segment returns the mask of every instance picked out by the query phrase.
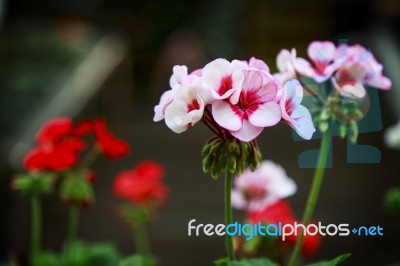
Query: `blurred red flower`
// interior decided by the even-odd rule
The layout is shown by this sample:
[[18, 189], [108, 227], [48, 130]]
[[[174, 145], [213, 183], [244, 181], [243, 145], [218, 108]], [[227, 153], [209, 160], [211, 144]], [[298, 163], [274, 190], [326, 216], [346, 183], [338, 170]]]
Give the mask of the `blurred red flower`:
[[93, 121], [93, 132], [95, 136], [97, 145], [101, 151], [107, 158], [112, 159], [116, 159], [128, 155], [130, 151], [130, 147], [126, 142], [115, 137], [107, 128], [104, 119], [100, 118]]
[[68, 117], [62, 117], [49, 120], [39, 131], [36, 136], [36, 140], [39, 145], [31, 150], [24, 158], [24, 165], [27, 170], [49, 170], [54, 171], [67, 169], [73, 166], [77, 163], [78, 157], [77, 153], [85, 149], [85, 142], [72, 135], [74, 128], [73, 123]]
[[163, 204], [168, 194], [168, 188], [165, 184], [161, 183], [164, 176], [164, 169], [160, 164], [154, 161], [143, 161], [133, 169], [122, 172], [116, 176], [113, 186], [113, 192], [118, 197], [126, 199], [136, 204], [158, 206]]
[[[250, 222], [254, 224], [260, 222], [267, 224], [272, 223], [276, 224], [280, 222], [284, 225], [285, 224], [293, 224], [296, 222], [300, 223], [296, 218], [292, 209], [289, 203], [285, 200], [281, 200], [275, 204], [265, 208], [264, 210], [257, 212], [253, 212], [248, 214], [248, 218]], [[307, 235], [303, 238], [302, 253], [305, 256], [312, 256], [316, 254], [319, 250], [321, 243], [321, 235], [317, 234], [313, 236]], [[297, 240], [298, 236], [292, 235], [287, 235], [285, 243], [294, 245]]]

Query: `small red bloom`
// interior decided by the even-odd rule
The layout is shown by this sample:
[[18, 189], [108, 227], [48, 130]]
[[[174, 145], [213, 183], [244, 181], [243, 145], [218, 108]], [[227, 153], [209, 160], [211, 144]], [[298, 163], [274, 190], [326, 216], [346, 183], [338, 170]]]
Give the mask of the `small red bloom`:
[[86, 143], [77, 137], [72, 135], [74, 130], [74, 126], [70, 118], [64, 117], [50, 119], [39, 131], [36, 136], [36, 140], [39, 145], [31, 150], [24, 158], [24, 165], [27, 170], [48, 170], [53, 171], [64, 170], [74, 166], [78, 160], [78, 155], [77, 153], [85, 149]]
[[62, 138], [71, 134], [73, 130], [73, 123], [70, 118], [65, 117], [62, 117], [58, 118], [54, 118], [49, 120], [39, 131], [36, 136], [37, 143], [38, 142], [42, 144], [44, 143], [55, 142]]
[[129, 145], [124, 141], [117, 138], [106, 128], [105, 121], [102, 119], [98, 119], [93, 122], [93, 130], [98, 146], [102, 152], [107, 158], [112, 159], [116, 159], [128, 155], [130, 151]]
[[[275, 204], [267, 207], [263, 211], [249, 213], [248, 216], [249, 221], [254, 224], [261, 222], [268, 224], [272, 223], [275, 224], [282, 222], [282, 225], [289, 224], [294, 225], [295, 222], [302, 223], [297, 220], [291, 207], [286, 200], [281, 200]], [[322, 239], [320, 234], [313, 235], [315, 236], [307, 235], [303, 238], [302, 253], [305, 256], [311, 256], [315, 255], [318, 251], [320, 247]], [[293, 235], [287, 235], [284, 243], [290, 244], [294, 245], [298, 238], [298, 236]], [[314, 224], [313, 222], [310, 224]]]
[[89, 120], [85, 120], [87, 121], [84, 121], [79, 124], [74, 128], [73, 133], [76, 136], [82, 136], [87, 134], [93, 130], [93, 122]]
[[114, 194], [119, 197], [129, 200], [136, 204], [140, 204], [160, 205], [165, 201], [168, 193], [168, 189], [166, 185], [161, 182], [164, 175], [163, 167], [158, 163], [151, 161], [144, 161], [137, 166], [136, 168], [122, 172], [118, 175], [114, 181], [113, 188]]

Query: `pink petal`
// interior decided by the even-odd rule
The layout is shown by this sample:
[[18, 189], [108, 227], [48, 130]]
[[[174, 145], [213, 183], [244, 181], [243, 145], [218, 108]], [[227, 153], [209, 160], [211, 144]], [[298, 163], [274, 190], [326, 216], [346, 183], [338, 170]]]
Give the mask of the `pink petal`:
[[323, 62], [327, 64], [334, 59], [335, 55], [336, 49], [335, 45], [331, 42], [327, 41], [313, 41], [308, 47], [307, 51], [310, 58], [311, 59], [315, 62]]
[[263, 61], [254, 57], [251, 57], [249, 61], [249, 66], [252, 68], [263, 71], [268, 72], [270, 72], [268, 65]]
[[242, 127], [237, 131], [230, 131], [231, 134], [238, 139], [245, 142], [248, 142], [254, 139], [262, 132], [264, 128], [262, 127], [257, 127], [251, 124], [248, 120], [244, 119], [242, 123]]
[[251, 71], [243, 71], [244, 77], [242, 88], [242, 91], [245, 92], [251, 90], [257, 90], [262, 87], [263, 82], [263, 78], [260, 71], [253, 71], [249, 70]]
[[[289, 81], [284, 84], [284, 88], [282, 90], [282, 96], [280, 101], [280, 105], [282, 113], [282, 117], [287, 120], [291, 116], [290, 112], [296, 108], [296, 106], [300, 105], [303, 98], [303, 90], [301, 85], [299, 81], [294, 79]], [[291, 109], [286, 108], [289, 106]]]
[[237, 111], [241, 111], [235, 106], [226, 101], [218, 100], [219, 101], [215, 101], [212, 105], [212, 114], [215, 121], [222, 127], [226, 129], [234, 131], [239, 130], [242, 126], [242, 121], [241, 117], [237, 114]]
[[279, 106], [277, 102], [271, 101], [257, 106], [257, 109], [253, 111], [252, 112], [249, 116], [249, 120], [254, 126], [261, 127], [267, 127], [276, 125], [281, 119], [281, 111]]

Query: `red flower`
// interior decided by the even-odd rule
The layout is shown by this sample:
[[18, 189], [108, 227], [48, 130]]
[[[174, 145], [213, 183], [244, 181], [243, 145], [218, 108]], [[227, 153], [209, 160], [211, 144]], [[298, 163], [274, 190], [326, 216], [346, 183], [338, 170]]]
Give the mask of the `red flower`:
[[[248, 218], [250, 222], [254, 224], [260, 222], [267, 224], [271, 223], [276, 224], [282, 221], [282, 225], [287, 224], [292, 224], [292, 226], [295, 222], [302, 223], [297, 220], [291, 207], [286, 200], [281, 200], [275, 204], [266, 208], [262, 211], [258, 212], [249, 213]], [[311, 256], [315, 255], [318, 251], [320, 247], [322, 239], [321, 240], [321, 235], [317, 234], [313, 236], [307, 235], [303, 238], [302, 253], [305, 256]], [[284, 243], [293, 244], [297, 241], [298, 236], [288, 235]]]
[[166, 185], [161, 182], [164, 175], [164, 171], [162, 166], [156, 162], [152, 161], [144, 161], [138, 165], [133, 169], [119, 173], [114, 181], [113, 188], [114, 194], [119, 197], [129, 200], [136, 204], [153, 205], [158, 206], [164, 202], [168, 193], [168, 189]]
[[72, 121], [66, 117], [50, 119], [39, 131], [36, 136], [36, 140], [39, 145], [31, 150], [24, 158], [24, 165], [27, 170], [47, 170], [54, 171], [67, 169], [73, 166], [77, 163], [78, 159], [77, 153], [81, 151], [86, 147], [85, 142], [72, 135], [74, 128]]
[[93, 130], [98, 146], [103, 154], [110, 159], [116, 159], [128, 155], [130, 151], [129, 145], [124, 141], [117, 138], [106, 128], [105, 121], [102, 119], [98, 119], [93, 122]]

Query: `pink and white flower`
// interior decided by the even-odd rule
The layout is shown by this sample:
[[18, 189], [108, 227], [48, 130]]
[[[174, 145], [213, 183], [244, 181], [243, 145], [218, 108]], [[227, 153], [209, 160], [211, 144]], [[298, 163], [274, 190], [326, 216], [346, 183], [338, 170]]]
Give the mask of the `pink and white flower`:
[[165, 115], [165, 110], [168, 105], [173, 101], [173, 96], [174, 94], [172, 90], [169, 90], [165, 92], [161, 96], [159, 104], [154, 107], [154, 116], [153, 120], [154, 122], [158, 122], [164, 119]]
[[204, 110], [206, 104], [204, 93], [204, 89], [199, 85], [184, 85], [173, 91], [174, 96], [172, 101], [166, 106], [165, 111], [165, 121], [167, 126], [172, 130], [177, 133], [181, 133], [185, 131], [196, 123], [202, 119]]
[[313, 41], [308, 47], [307, 51], [308, 55], [312, 62], [312, 64], [306, 60], [302, 58], [296, 58], [295, 63], [295, 67], [297, 72], [307, 77], [313, 78], [317, 83], [321, 83], [329, 79], [336, 70], [337, 66], [334, 61], [335, 57], [336, 47], [332, 42], [326, 41]]
[[281, 112], [278, 104], [275, 100], [278, 90], [278, 85], [270, 74], [262, 71], [248, 70], [243, 71], [244, 79], [237, 104], [233, 104], [227, 100], [221, 100], [213, 102], [212, 107], [212, 114], [216, 122], [222, 127], [230, 131], [233, 136], [242, 141], [249, 142], [258, 136], [265, 127], [276, 125], [281, 120]]
[[229, 99], [232, 104], [237, 104], [244, 77], [242, 71], [249, 67], [243, 62], [238, 60], [234, 60], [230, 62], [224, 59], [217, 59], [207, 64], [203, 69], [202, 74], [202, 85], [210, 91], [211, 95], [214, 100], [222, 100]]
[[279, 72], [273, 75], [273, 77], [283, 84], [284, 83], [289, 80], [292, 79], [296, 78], [295, 59], [296, 61], [296, 51], [297, 50], [293, 49], [290, 51], [286, 49], [282, 49], [277, 56], [276, 61], [277, 67]]
[[249, 169], [246, 169], [241, 176], [235, 178], [234, 183], [234, 187], [232, 191], [232, 206], [238, 209], [243, 209], [252, 212], [260, 211], [267, 207], [272, 205], [285, 198], [295, 194], [297, 188], [295, 183], [292, 179], [288, 177], [284, 169], [280, 166], [271, 161], [266, 160], [261, 162], [260, 168], [253, 172]]
[[298, 135], [307, 140], [311, 139], [313, 134], [315, 130], [310, 112], [307, 108], [301, 105], [303, 97], [303, 89], [301, 85], [298, 80], [292, 80], [285, 83], [282, 92], [282, 96], [280, 102], [280, 106], [282, 114], [282, 118], [296, 131]]
[[180, 86], [187, 85], [200, 85], [201, 81], [201, 79], [202, 69], [197, 70], [192, 72], [193, 73], [188, 74], [188, 70], [186, 66], [177, 65], [173, 67], [173, 74], [171, 75], [170, 82], [170, 86], [173, 90], [179, 88]]
[[358, 98], [362, 98], [367, 94], [363, 85], [367, 85], [388, 91], [391, 87], [391, 80], [386, 77], [382, 74], [383, 67], [375, 58], [372, 53], [362, 46], [360, 45], [353, 45], [349, 46], [344, 44], [339, 46], [336, 51], [335, 59], [336, 63], [339, 67], [338, 71], [332, 79], [332, 81], [336, 89], [343, 95], [349, 93]]

